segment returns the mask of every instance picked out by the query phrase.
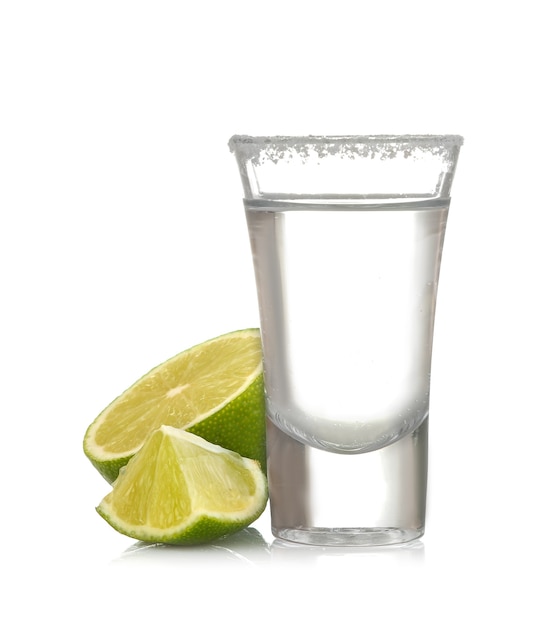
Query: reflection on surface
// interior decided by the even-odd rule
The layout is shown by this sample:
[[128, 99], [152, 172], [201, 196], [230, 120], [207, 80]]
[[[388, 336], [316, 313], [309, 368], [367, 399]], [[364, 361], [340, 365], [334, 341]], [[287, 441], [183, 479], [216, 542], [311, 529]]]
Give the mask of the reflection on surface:
[[148, 563], [179, 566], [189, 563], [191, 567], [198, 564], [206, 565], [210, 563], [214, 565], [235, 563], [249, 565], [253, 565], [269, 561], [270, 555], [269, 546], [257, 529], [247, 528], [232, 535], [208, 544], [192, 546], [177, 546], [164, 544], [137, 542], [121, 554], [113, 563], [133, 564]]
[[424, 561], [424, 544], [419, 540], [404, 544], [378, 547], [334, 547], [305, 545], [297, 544], [278, 539], [269, 544], [257, 529], [250, 527], [223, 539], [208, 544], [195, 546], [177, 546], [162, 544], [135, 543], [114, 560], [112, 564], [134, 565], [149, 564], [179, 567], [187, 564], [191, 568], [198, 565], [205, 566], [236, 565], [252, 567], [310, 566], [348, 561], [370, 566], [403, 565], [421, 565]]
[[397, 565], [420, 564], [424, 563], [424, 544], [419, 540], [403, 544], [375, 547], [351, 547], [317, 546], [296, 544], [279, 539], [275, 539], [271, 546], [271, 556], [273, 564], [282, 564], [317, 565], [341, 558], [350, 561], [367, 563], [371, 562], [381, 564]]

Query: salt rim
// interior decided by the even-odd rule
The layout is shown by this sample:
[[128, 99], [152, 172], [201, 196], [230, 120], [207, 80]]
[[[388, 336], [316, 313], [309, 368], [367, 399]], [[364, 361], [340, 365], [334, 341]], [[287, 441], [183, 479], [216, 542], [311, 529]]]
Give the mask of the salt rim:
[[377, 154], [380, 159], [394, 158], [401, 153], [405, 159], [420, 152], [428, 152], [435, 156], [442, 156], [451, 161], [457, 157], [451, 153], [458, 150], [463, 143], [463, 137], [459, 135], [333, 135], [327, 136], [319, 135], [297, 136], [261, 136], [233, 135], [228, 143], [231, 152], [243, 160], [251, 160], [255, 165], [266, 159], [276, 162], [282, 159], [298, 156], [304, 161], [315, 154], [319, 158], [336, 155], [353, 159], [357, 157], [372, 158]]

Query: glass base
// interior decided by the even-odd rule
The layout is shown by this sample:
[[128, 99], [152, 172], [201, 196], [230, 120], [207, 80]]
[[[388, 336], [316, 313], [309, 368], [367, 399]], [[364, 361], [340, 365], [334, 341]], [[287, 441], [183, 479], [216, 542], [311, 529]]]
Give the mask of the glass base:
[[418, 539], [424, 534], [424, 528], [420, 529], [374, 528], [311, 528], [307, 529], [297, 528], [273, 528], [272, 532], [276, 537], [287, 541], [309, 545], [332, 546], [360, 546], [383, 546], [404, 543]]
[[380, 546], [404, 543], [417, 539], [424, 534], [426, 503], [428, 437], [428, 417], [417, 429], [397, 442], [379, 450], [362, 454], [338, 454], [313, 448], [291, 438], [269, 421], [267, 427], [268, 474], [272, 532], [278, 538], [296, 543], [327, 546]]

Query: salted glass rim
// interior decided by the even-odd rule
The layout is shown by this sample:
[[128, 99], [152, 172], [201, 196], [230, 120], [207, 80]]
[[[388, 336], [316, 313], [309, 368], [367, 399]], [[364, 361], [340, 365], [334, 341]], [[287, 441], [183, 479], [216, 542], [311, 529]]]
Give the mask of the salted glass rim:
[[464, 140], [462, 135], [454, 134], [403, 134], [345, 135], [270, 135], [266, 136], [260, 135], [240, 135], [233, 135], [229, 141], [229, 146], [232, 151], [237, 147], [243, 145], [254, 145], [285, 144], [293, 146], [298, 145], [330, 144], [337, 143], [354, 145], [359, 144], [363, 145], [372, 144], [408, 144], [412, 146], [420, 145], [425, 146], [461, 146]]
[[450, 196], [450, 190], [463, 137], [459, 135], [412, 134], [408, 135], [381, 134], [377, 135], [285, 135], [267, 136], [233, 135], [229, 141], [229, 148], [237, 160], [246, 199], [272, 199], [297, 196], [309, 197], [390, 198], [441, 198]]

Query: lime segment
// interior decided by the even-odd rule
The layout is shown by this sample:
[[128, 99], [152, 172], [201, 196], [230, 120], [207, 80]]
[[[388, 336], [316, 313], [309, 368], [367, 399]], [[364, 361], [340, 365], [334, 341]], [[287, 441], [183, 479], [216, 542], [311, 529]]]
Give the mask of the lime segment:
[[105, 497], [97, 508], [101, 516], [118, 531], [133, 538], [146, 541], [188, 545], [207, 542], [245, 528], [262, 514], [267, 502], [267, 490], [266, 479], [257, 461], [241, 457], [236, 453], [210, 443], [198, 436], [169, 426], [163, 426], [153, 432], [141, 449], [122, 470], [110, 493]]

